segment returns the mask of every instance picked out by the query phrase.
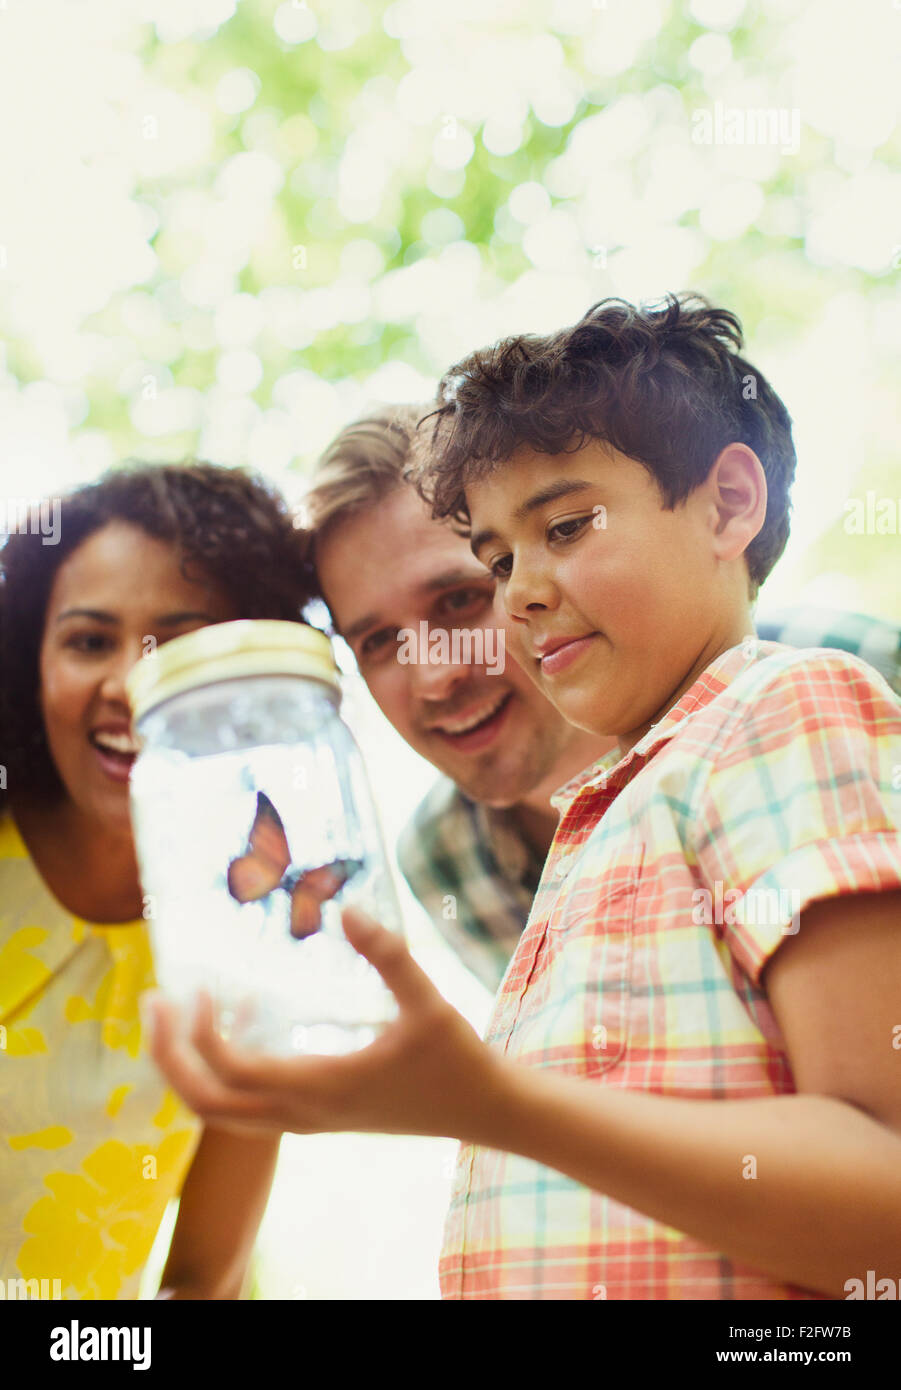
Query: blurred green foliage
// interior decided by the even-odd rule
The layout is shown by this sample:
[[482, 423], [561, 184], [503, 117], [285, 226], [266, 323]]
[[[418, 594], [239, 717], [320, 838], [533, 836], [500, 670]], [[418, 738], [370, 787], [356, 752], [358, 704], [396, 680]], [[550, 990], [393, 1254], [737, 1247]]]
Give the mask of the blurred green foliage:
[[[57, 104], [49, 131], [30, 119], [25, 79], [12, 92], [24, 141], [20, 165], [4, 172], [20, 193], [15, 215], [0, 217], [0, 323], [6, 339], [6, 397], [44, 382], [43, 412], [57, 410], [65, 440], [29, 449], [46, 479], [74, 480], [126, 455], [173, 458], [189, 453], [262, 467], [281, 479], [305, 472], [332, 434], [371, 399], [420, 398], [463, 351], [508, 332], [558, 327], [607, 294], [650, 297], [692, 287], [740, 312], [753, 358], [774, 381], [796, 419], [804, 472], [794, 495], [801, 532], [792, 583], [846, 568], [857, 576], [848, 601], [893, 610], [898, 537], [850, 537], [843, 528], [845, 499], [874, 486], [901, 494], [896, 465], [901, 181], [894, 67], [901, 49], [901, 13], [878, 7], [780, 0], [484, 0], [441, 7], [428, 0], [179, 0], [126, 0], [112, 30], [90, 26], [103, 7], [84, 0], [81, 18], [55, 0], [60, 60], [40, 100]], [[740, 111], [798, 112], [799, 147], [697, 142], [696, 114], [715, 106]], [[12, 79], [46, 38], [37, 15], [9, 16], [6, 67]], [[44, 228], [42, 185], [68, 190], [57, 237]], [[32, 417], [23, 401], [6, 443], [28, 436]]]

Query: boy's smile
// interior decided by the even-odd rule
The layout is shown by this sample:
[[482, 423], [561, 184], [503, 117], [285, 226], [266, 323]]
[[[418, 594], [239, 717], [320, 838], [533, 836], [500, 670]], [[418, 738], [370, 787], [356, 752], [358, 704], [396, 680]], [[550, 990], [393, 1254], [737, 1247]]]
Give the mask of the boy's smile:
[[654, 476], [641, 464], [594, 440], [580, 449], [551, 458], [524, 446], [485, 479], [467, 484], [466, 494], [472, 525], [472, 550], [497, 578], [497, 616], [505, 628], [511, 653], [567, 719], [596, 734], [616, 734], [625, 751], [675, 702], [712, 660], [752, 630], [744, 549], [761, 524], [766, 504], [765, 480], [757, 457], [743, 445], [730, 445], [717, 460], [707, 480], [671, 511], [665, 508]]
[[534, 644], [542, 674], [547, 675], [556, 674], [564, 670], [580, 655], [584, 652], [597, 634], [548, 639]]

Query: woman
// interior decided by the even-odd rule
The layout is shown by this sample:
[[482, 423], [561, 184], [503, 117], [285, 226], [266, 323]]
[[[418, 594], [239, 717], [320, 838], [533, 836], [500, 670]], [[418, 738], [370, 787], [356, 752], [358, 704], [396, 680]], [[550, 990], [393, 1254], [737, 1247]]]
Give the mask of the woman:
[[0, 1120], [0, 1278], [49, 1281], [29, 1286], [30, 1297], [133, 1298], [168, 1200], [182, 1190], [178, 1220], [162, 1282], [168, 1297], [238, 1298], [270, 1187], [279, 1141], [199, 1126], [154, 1070], [143, 1049], [137, 997], [154, 982], [128, 803], [128, 774], [135, 755], [124, 683], [129, 670], [154, 645], [207, 624], [242, 618], [298, 619], [308, 593], [307, 571], [288, 509], [276, 490], [239, 470], [198, 464], [126, 466], [63, 498], [54, 540], [22, 530], [0, 552]]

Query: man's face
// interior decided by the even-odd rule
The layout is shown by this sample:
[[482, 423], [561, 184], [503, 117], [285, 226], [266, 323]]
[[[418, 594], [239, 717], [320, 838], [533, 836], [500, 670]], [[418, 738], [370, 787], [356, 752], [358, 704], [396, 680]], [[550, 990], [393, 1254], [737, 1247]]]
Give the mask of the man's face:
[[717, 564], [715, 539], [717, 516], [712, 487], [704, 484], [673, 510], [665, 510], [655, 479], [642, 465], [594, 441], [578, 451], [549, 458], [523, 446], [490, 477], [466, 487], [474, 552], [498, 580], [498, 620], [505, 624], [508, 649], [567, 720], [597, 734], [617, 734], [623, 747], [631, 746], [718, 653], [742, 639], [735, 635], [735, 574]]
[[322, 590], [336, 625], [353, 650], [361, 673], [378, 705], [405, 741], [474, 799], [495, 806], [512, 806], [553, 772], [554, 766], [583, 735], [564, 721], [509, 655], [497, 674], [487, 665], [408, 663], [399, 660], [401, 629], [419, 631], [424, 620], [430, 632], [497, 628], [493, 608], [494, 581], [472, 554], [468, 542], [431, 516], [413, 488], [403, 484], [368, 511], [341, 522], [317, 544], [316, 563]]

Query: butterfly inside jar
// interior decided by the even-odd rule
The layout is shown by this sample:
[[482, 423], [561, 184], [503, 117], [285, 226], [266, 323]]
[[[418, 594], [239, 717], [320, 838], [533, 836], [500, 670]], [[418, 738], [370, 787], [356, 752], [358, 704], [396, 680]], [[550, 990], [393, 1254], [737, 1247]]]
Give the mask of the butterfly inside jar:
[[227, 884], [230, 895], [240, 903], [257, 901], [276, 890], [285, 890], [291, 901], [290, 926], [291, 935], [302, 940], [316, 933], [322, 927], [321, 912], [323, 903], [334, 897], [363, 867], [362, 860], [345, 858], [300, 870], [293, 868], [290, 850], [282, 821], [270, 799], [261, 790], [257, 795], [257, 806], [245, 853], [230, 861], [227, 874]]

